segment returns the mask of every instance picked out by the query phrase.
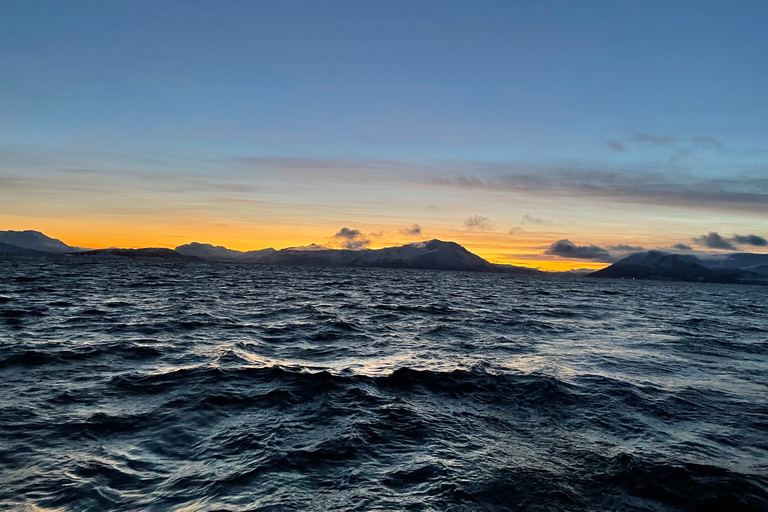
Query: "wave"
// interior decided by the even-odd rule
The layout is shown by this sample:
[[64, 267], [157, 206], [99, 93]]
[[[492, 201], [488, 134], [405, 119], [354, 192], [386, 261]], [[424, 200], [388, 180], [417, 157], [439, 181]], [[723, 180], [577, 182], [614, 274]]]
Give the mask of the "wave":
[[52, 510], [656, 510], [768, 510], [768, 412], [764, 368], [768, 358], [766, 298], [753, 288], [534, 278], [388, 270], [282, 268], [141, 261], [68, 262], [0, 263], [0, 303], [0, 509], [37, 507]]
[[159, 357], [163, 355], [163, 351], [152, 346], [129, 342], [107, 343], [97, 346], [83, 346], [77, 349], [64, 349], [56, 348], [17, 350], [10, 351], [6, 350], [0, 351], [0, 368], [8, 366], [34, 366], [58, 364], [70, 362], [81, 362], [100, 359], [100, 358], [112, 360], [117, 357], [132, 360], [150, 359]]

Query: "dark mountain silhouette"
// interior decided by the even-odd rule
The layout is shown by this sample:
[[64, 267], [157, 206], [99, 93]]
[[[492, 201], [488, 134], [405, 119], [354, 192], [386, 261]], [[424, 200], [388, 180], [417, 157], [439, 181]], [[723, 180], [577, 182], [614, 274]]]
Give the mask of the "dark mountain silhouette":
[[301, 266], [408, 268], [417, 269], [496, 272], [512, 272], [514, 269], [503, 269], [468, 251], [459, 244], [437, 240], [374, 250], [368, 249], [358, 250], [330, 249], [319, 246], [312, 246], [305, 248], [290, 248], [277, 251], [271, 248], [257, 251], [242, 252], [208, 244], [192, 243], [179, 246], [176, 250], [155, 248], [137, 249], [102, 249], [77, 253], [72, 255], [80, 257], [105, 257], [158, 258], [184, 260], [249, 263], [272, 265]]
[[5, 243], [0, 242], [0, 254], [5, 255], [32, 256], [41, 256], [50, 257], [55, 255], [52, 253], [30, 249], [28, 249]]
[[83, 258], [155, 258], [175, 260], [233, 262], [301, 266], [410, 268], [417, 269], [528, 273], [537, 271], [513, 266], [497, 266], [470, 252], [457, 243], [433, 240], [374, 250], [370, 249], [357, 250], [331, 249], [320, 246], [311, 246], [300, 248], [290, 248], [277, 251], [272, 248], [245, 252], [195, 242], [179, 246], [176, 250], [163, 248], [122, 249], [118, 248], [87, 250], [69, 246], [58, 240], [48, 237], [38, 231], [2, 231], [0, 235], [0, 253], [31, 256], [38, 255], [64, 254]]
[[195, 242], [177, 247], [176, 251], [181, 254], [200, 258], [209, 261], [256, 263], [260, 264], [298, 266], [405, 268], [440, 270], [458, 270], [492, 272], [513, 272], [515, 268], [503, 269], [468, 251], [459, 244], [437, 240], [413, 243], [401, 246], [378, 249], [349, 250], [345, 249], [331, 249], [316, 245], [297, 248], [288, 248], [277, 251], [271, 248], [257, 251], [242, 252], [208, 244], [203, 244]]
[[544, 274], [547, 273], [536, 268], [526, 267], [507, 264], [493, 264], [500, 272], [504, 273], [520, 275], [535, 275]]
[[255, 262], [265, 255], [276, 251], [272, 248], [245, 252], [234, 250], [221, 246], [214, 246], [210, 244], [204, 244], [194, 242], [176, 247], [176, 252], [186, 256], [194, 256], [207, 261], [236, 262]]
[[201, 259], [193, 256], [186, 256], [179, 253], [174, 250], [165, 248], [151, 248], [125, 249], [111, 248], [109, 249], [102, 249], [80, 252], [71, 254], [71, 256], [81, 257], [114, 258], [131, 258], [135, 259], [142, 258], [164, 259], [177, 260], [202, 261]]
[[661, 251], [649, 251], [629, 256], [604, 269], [591, 273], [586, 277], [604, 278], [643, 279], [727, 283], [768, 284], [768, 280], [758, 273], [739, 268], [719, 267], [711, 267], [707, 264], [715, 264], [711, 261], [707, 262], [694, 256], [665, 253]]
[[2, 243], [20, 248], [33, 250], [48, 253], [61, 254], [81, 251], [82, 249], [70, 246], [57, 239], [50, 238], [42, 233], [37, 231], [28, 230], [24, 231], [15, 231], [10, 230], [6, 231], [0, 231], [0, 243]]
[[[296, 266], [352, 267], [372, 267], [491, 272], [531, 275], [548, 273], [536, 269], [508, 265], [492, 264], [456, 243], [433, 240], [380, 249], [331, 249], [317, 245], [276, 250], [271, 248], [246, 252], [195, 242], [179, 246], [175, 249], [157, 248], [123, 249], [118, 248], [87, 250], [71, 246], [36, 231], [10, 231], [0, 231], [0, 254], [15, 256], [55, 256], [60, 255], [102, 258], [148, 258], [184, 261], [204, 261]], [[654, 250], [631, 255], [604, 269], [591, 273], [586, 277], [691, 281], [729, 283], [750, 283], [768, 284], [768, 254], [735, 253], [720, 257], [699, 258], [695, 256], [675, 254]]]
[[468, 251], [457, 243], [433, 240], [425, 242], [418, 242], [402, 246], [379, 249], [348, 250], [344, 249], [285, 249], [267, 254], [258, 260], [258, 263], [303, 266], [406, 268], [416, 269], [500, 272], [498, 268], [484, 259]]
[[710, 268], [717, 269], [732, 269], [736, 268], [764, 275], [768, 275], [768, 254], [740, 253], [735, 253], [729, 255], [724, 258], [718, 259], [703, 260], [703, 264]]
[[742, 269], [747, 271], [762, 275], [763, 276], [768, 277], [768, 264], [763, 264], [761, 265], [757, 265], [746, 267]]

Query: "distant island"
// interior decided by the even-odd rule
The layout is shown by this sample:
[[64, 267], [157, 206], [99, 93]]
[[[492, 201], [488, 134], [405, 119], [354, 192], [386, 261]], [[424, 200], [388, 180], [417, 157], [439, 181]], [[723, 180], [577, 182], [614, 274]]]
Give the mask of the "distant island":
[[[454, 242], [432, 240], [379, 249], [333, 249], [315, 244], [278, 250], [273, 248], [251, 251], [239, 251], [220, 246], [194, 242], [178, 246], [174, 249], [158, 248], [121, 249], [117, 248], [91, 250], [71, 246], [38, 232], [39, 231], [0, 231], [0, 254], [30, 257], [50, 257], [159, 259], [185, 261], [297, 266], [381, 268], [463, 271], [529, 275], [554, 273], [526, 267], [491, 263]], [[768, 254], [736, 253], [707, 258], [653, 250], [633, 254], [599, 271], [588, 273], [575, 272], [561, 273], [577, 277], [724, 283], [768, 284]]]
[[757, 284], [768, 284], [768, 254], [734, 253], [721, 258], [704, 259], [689, 255], [673, 254], [660, 251], [648, 251], [631, 255], [615, 263], [608, 267], [587, 275], [587, 277], [598, 278], [638, 279], [695, 282]]

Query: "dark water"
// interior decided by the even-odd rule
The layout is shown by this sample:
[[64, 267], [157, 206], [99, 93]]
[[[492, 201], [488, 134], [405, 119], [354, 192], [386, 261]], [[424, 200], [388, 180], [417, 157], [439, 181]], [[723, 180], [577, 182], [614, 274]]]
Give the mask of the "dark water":
[[535, 278], [463, 273], [355, 269], [307, 269], [154, 262], [11, 260], [0, 261], [0, 508], [38, 510], [495, 510], [768, 510], [768, 287]]

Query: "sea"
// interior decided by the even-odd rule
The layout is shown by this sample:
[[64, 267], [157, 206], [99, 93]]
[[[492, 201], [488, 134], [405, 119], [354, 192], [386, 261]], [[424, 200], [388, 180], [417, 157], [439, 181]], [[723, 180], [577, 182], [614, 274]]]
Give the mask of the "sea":
[[155, 260], [8, 257], [0, 261], [0, 509], [36, 511], [486, 511], [766, 511], [768, 503], [768, 287], [388, 269], [286, 267]]

